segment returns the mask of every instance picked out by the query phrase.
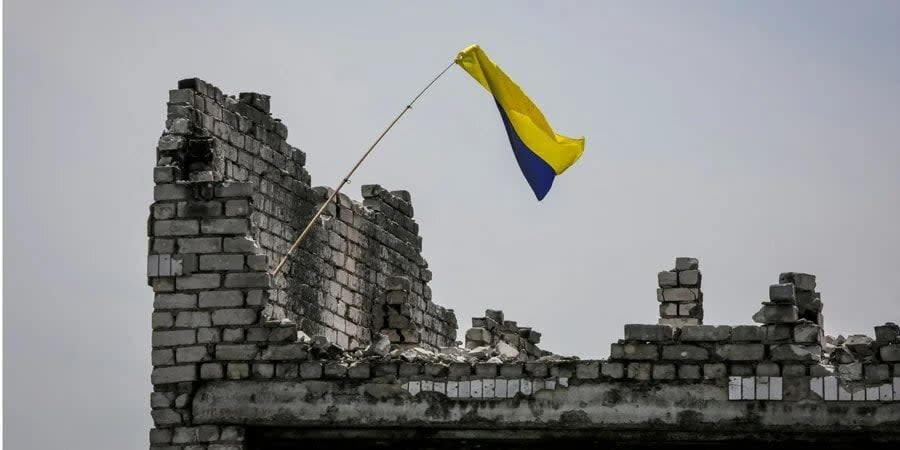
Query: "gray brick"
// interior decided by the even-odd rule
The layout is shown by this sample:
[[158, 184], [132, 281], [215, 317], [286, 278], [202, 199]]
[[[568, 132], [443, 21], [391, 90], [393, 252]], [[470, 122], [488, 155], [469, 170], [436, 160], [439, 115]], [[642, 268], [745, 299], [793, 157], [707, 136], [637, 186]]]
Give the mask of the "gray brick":
[[214, 379], [220, 379], [224, 378], [224, 369], [222, 364], [218, 363], [203, 363], [200, 368], [200, 378], [205, 380]]
[[350, 378], [355, 379], [366, 379], [370, 378], [371, 374], [371, 365], [367, 362], [354, 362], [348, 369], [348, 374]]
[[154, 187], [154, 201], [179, 200], [188, 200], [192, 198], [191, 188], [185, 184], [159, 184]]
[[216, 253], [222, 251], [222, 237], [197, 237], [195, 238], [181, 238], [177, 240], [180, 253]]
[[695, 326], [686, 326], [681, 328], [679, 339], [684, 342], [706, 342], [727, 341], [731, 337], [732, 327], [726, 326], [697, 325]]
[[154, 312], [152, 315], [152, 328], [155, 329], [171, 328], [174, 323], [174, 318], [172, 313], [168, 312]]
[[250, 197], [254, 192], [253, 184], [248, 182], [226, 182], [216, 187], [215, 195], [218, 197]]
[[769, 286], [769, 299], [773, 302], [794, 302], [796, 298], [794, 286], [793, 284], [774, 284]]
[[580, 361], [576, 363], [576, 377], [580, 379], [595, 379], [599, 376], [600, 366], [600, 361]]
[[215, 325], [248, 325], [256, 323], [258, 320], [258, 311], [254, 309], [219, 309], [212, 312], [212, 323]]
[[154, 368], [151, 374], [151, 383], [155, 385], [192, 381], [196, 381], [197, 370], [195, 365], [186, 365], [182, 366], [162, 367]]
[[196, 343], [196, 335], [195, 330], [174, 330], [170, 331], [153, 331], [151, 340], [153, 347], [166, 347], [184, 345], [190, 345]]
[[625, 377], [625, 367], [622, 363], [614, 362], [603, 362], [601, 365], [601, 374], [604, 376], [619, 379]]
[[255, 241], [248, 237], [235, 237], [231, 238], [227, 237], [223, 239], [223, 251], [231, 253], [253, 253], [260, 250], [259, 246], [256, 245]]
[[221, 339], [221, 334], [220, 329], [216, 328], [201, 328], [197, 330], [197, 343], [218, 343]]
[[658, 380], [671, 380], [676, 378], [676, 369], [674, 364], [662, 363], [660, 364], [654, 364], [652, 371], [652, 378]]
[[676, 257], [675, 269], [676, 271], [695, 270], [699, 268], [699, 262], [696, 258], [686, 257]]
[[492, 378], [497, 376], [498, 370], [498, 364], [481, 362], [475, 364], [475, 375], [481, 378]]
[[701, 281], [701, 274], [699, 270], [688, 270], [684, 271], [678, 272], [678, 281], [681, 286], [699, 286]]
[[225, 203], [225, 212], [226, 216], [244, 216], [249, 215], [250, 208], [249, 207], [249, 202], [245, 199], [240, 199], [238, 200], [230, 200]]
[[222, 215], [222, 206], [221, 202], [215, 201], [190, 201], [186, 202], [179, 202], [177, 205], [177, 211], [178, 217], [204, 218], [211, 217], [216, 217]]
[[701, 369], [699, 365], [689, 364], [678, 365], [677, 376], [680, 379], [695, 380], [701, 378]]
[[[879, 349], [879, 355], [881, 360], [887, 362], [900, 362], [900, 344], [893, 344], [884, 346]], [[900, 376], [900, 373], [894, 375], [896, 376]]]
[[732, 361], [755, 361], [762, 360], [764, 356], [764, 346], [761, 344], [721, 344], [716, 346], [716, 351], [717, 356], [725, 360]]
[[774, 361], [821, 361], [821, 347], [818, 345], [802, 344], [780, 344], [770, 346], [771, 358]]
[[234, 273], [226, 274], [225, 283], [225, 287], [236, 288], [248, 288], [257, 287], [266, 288], [270, 287], [270, 275], [265, 272], [251, 272], [247, 273]]
[[305, 344], [297, 343], [291, 343], [293, 344], [275, 345], [270, 345], [262, 352], [262, 359], [269, 360], [301, 360], [307, 358], [307, 352], [305, 348]]
[[780, 376], [780, 368], [778, 364], [773, 362], [760, 362], [756, 367], [756, 376]]
[[153, 223], [153, 232], [155, 236], [182, 236], [199, 234], [199, 223], [195, 220], [158, 220]]
[[249, 378], [250, 374], [250, 368], [249, 364], [245, 363], [228, 363], [226, 369], [226, 377], [233, 380], [240, 379], [244, 379]]
[[181, 347], [176, 349], [176, 359], [178, 363], [185, 363], [198, 362], [202, 361], [208, 357], [208, 352], [206, 346], [191, 346], [189, 347]]
[[205, 254], [200, 256], [199, 262], [200, 270], [207, 271], [239, 271], [244, 269], [244, 255], [226, 254]]
[[229, 218], [227, 219], [203, 219], [200, 223], [200, 229], [205, 234], [245, 234], [249, 233], [249, 223], [247, 219]]
[[254, 344], [217, 344], [215, 350], [215, 355], [216, 359], [225, 361], [230, 360], [240, 361], [247, 360], [251, 360], [255, 358], [259, 348]]
[[157, 426], [168, 426], [181, 424], [183, 419], [180, 413], [173, 409], [168, 408], [166, 409], [156, 409], [151, 411], [151, 415], [154, 423]]
[[674, 334], [674, 328], [668, 325], [653, 325], [631, 324], [626, 324], [624, 327], [625, 340], [644, 341], [649, 342], [672, 341]]
[[813, 291], [816, 287], [816, 279], [815, 275], [795, 272], [786, 272], [779, 275], [779, 283], [791, 283], [795, 285], [797, 289], [807, 291]]
[[221, 277], [219, 274], [191, 274], [193, 275], [182, 277], [176, 277], [176, 289], [181, 290], [189, 290], [212, 289], [220, 287]]
[[723, 363], [707, 363], [703, 365], [703, 375], [705, 379], [721, 379], [727, 377], [727, 366]]
[[709, 359], [709, 354], [708, 350], [702, 347], [690, 345], [666, 345], [662, 347], [662, 359], [680, 361], [700, 361]]
[[763, 341], [765, 335], [763, 330], [760, 326], [746, 325], [742, 325], [733, 327], [731, 340], [734, 342], [759, 342]]
[[700, 300], [700, 291], [696, 288], [670, 288], [658, 289], [658, 301], [683, 302], [694, 302]]
[[653, 344], [637, 344], [631, 343], [627, 344], [611, 344], [611, 359], [642, 360], [655, 360], [659, 358], [659, 350], [657, 346]]
[[175, 363], [174, 351], [171, 349], [154, 349], [151, 353], [152, 366], [174, 365]]
[[211, 325], [209, 312], [193, 311], [182, 311], [177, 314], [175, 322], [176, 327], [183, 328], [195, 328], [208, 327]]
[[299, 374], [301, 378], [306, 379], [318, 379], [322, 377], [323, 371], [322, 363], [318, 361], [305, 361], [299, 364]]
[[244, 300], [242, 291], [234, 290], [224, 290], [220, 291], [204, 291], [199, 293], [199, 308], [226, 308], [243, 306]]
[[672, 287], [678, 287], [678, 273], [671, 271], [663, 271], [658, 273], [658, 285], [663, 288]]

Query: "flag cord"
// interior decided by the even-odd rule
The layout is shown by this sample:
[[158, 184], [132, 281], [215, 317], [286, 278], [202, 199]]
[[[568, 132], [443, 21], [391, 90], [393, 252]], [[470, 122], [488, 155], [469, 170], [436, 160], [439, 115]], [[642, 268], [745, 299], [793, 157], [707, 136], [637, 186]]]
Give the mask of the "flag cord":
[[282, 258], [271, 274], [276, 277], [286, 263], [289, 256], [293, 253], [303, 240], [309, 233], [318, 219], [323, 213], [330, 203], [334, 201], [342, 188], [350, 181], [350, 178], [383, 138], [400, 119], [425, 92], [457, 62], [453, 60], [424, 87], [389, 124], [371, 145], [363, 154], [337, 186], [328, 198], [316, 212]]

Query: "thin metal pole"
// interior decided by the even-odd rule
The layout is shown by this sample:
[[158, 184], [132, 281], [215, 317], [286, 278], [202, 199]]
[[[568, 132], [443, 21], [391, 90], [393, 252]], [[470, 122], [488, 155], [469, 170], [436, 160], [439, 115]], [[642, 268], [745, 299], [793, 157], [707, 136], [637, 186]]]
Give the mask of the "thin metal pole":
[[442, 76], [452, 67], [456, 60], [454, 60], [427, 84], [409, 103], [394, 119], [363, 154], [337, 186], [329, 197], [316, 212], [275, 268], [272, 273], [273, 276], [277, 275], [286, 263], [289, 256], [293, 253], [303, 240], [309, 233], [318, 219], [322, 214], [330, 203], [336, 198], [342, 188], [349, 182], [350, 178], [383, 138], [400, 119], [425, 92]]

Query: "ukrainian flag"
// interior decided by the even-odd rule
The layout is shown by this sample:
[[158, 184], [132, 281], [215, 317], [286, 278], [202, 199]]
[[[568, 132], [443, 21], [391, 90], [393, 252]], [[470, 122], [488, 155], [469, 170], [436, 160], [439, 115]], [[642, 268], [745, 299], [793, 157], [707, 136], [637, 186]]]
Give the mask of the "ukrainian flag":
[[478, 45], [472, 45], [460, 52], [457, 57], [456, 62], [488, 91], [493, 95], [506, 129], [515, 156], [522, 171], [538, 200], [543, 199], [549, 191], [556, 176], [561, 174], [579, 159], [584, 150], [584, 138], [572, 138], [556, 134], [544, 116], [538, 108], [516, 83], [511, 80], [484, 52]]

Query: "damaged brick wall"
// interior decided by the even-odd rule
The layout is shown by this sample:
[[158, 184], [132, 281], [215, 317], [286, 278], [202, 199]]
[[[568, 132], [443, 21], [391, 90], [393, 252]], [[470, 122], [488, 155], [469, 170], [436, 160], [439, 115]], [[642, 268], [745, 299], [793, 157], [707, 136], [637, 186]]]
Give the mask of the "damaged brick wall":
[[[237, 98], [225, 95], [215, 86], [195, 78], [179, 81], [179, 89], [170, 92], [166, 129], [159, 142], [156, 175], [158, 202], [172, 201], [171, 208], [182, 208], [166, 218], [227, 217], [249, 213], [249, 235], [253, 241], [238, 244], [258, 247], [270, 269], [282, 258], [299, 231], [330, 193], [328, 188], [311, 186], [311, 178], [305, 167], [306, 153], [286, 143], [288, 128], [270, 115], [270, 97], [255, 93], [241, 93]], [[290, 257], [265, 306], [266, 317], [293, 319], [310, 336], [320, 335], [345, 348], [354, 348], [370, 342], [373, 302], [390, 275], [401, 275], [411, 280], [410, 292], [418, 302], [428, 306], [426, 319], [443, 331], [439, 336], [429, 336], [436, 345], [447, 345], [455, 340], [455, 317], [452, 312], [431, 303], [430, 272], [421, 253], [422, 241], [415, 222], [409, 194], [404, 191], [388, 191], [376, 185], [363, 186], [364, 205], [342, 194], [298, 250]], [[207, 193], [195, 199], [165, 196], [166, 191], [182, 189], [184, 183], [218, 182], [224, 180], [247, 182], [251, 187], [250, 200], [217, 202]], [[189, 247], [181, 248], [175, 240], [165, 249], [162, 241], [150, 243], [155, 253], [189, 261], [181, 270], [194, 270], [191, 260], [204, 253], [216, 254], [225, 250], [207, 241], [186, 241]], [[157, 208], [164, 209], [170, 206], [159, 204]]]

